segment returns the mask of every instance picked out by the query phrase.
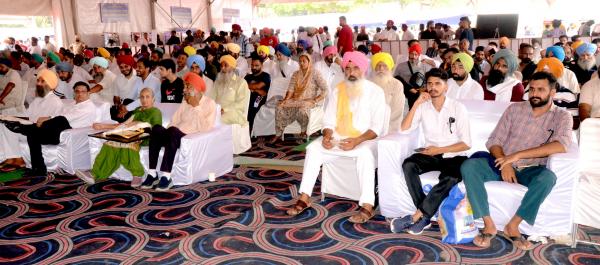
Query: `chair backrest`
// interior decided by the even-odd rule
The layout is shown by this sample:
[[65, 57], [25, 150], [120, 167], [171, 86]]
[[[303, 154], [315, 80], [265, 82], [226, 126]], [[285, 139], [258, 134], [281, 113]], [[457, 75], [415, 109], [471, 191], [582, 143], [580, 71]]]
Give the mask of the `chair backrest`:
[[480, 100], [459, 100], [467, 109], [469, 117], [472, 144], [471, 149], [467, 152], [472, 153], [479, 151], [487, 150], [485, 145], [490, 135], [495, 128], [502, 115], [511, 103], [509, 102], [486, 101]]
[[600, 118], [589, 118], [584, 120], [580, 127], [580, 157], [579, 155], [581, 170], [583, 172], [596, 172], [600, 177]]
[[284, 97], [285, 97], [286, 93], [287, 92], [290, 80], [289, 78], [276, 78], [271, 81], [271, 82], [269, 90], [267, 96], [267, 100], [271, 99], [273, 97], [278, 95]]
[[96, 106], [96, 113], [95, 122], [100, 122], [111, 121], [110, 112], [110, 104], [107, 102], [93, 102]]
[[179, 107], [181, 103], [158, 103], [154, 105], [161, 111], [162, 117], [162, 123], [163, 127], [167, 127], [168, 126], [170, 122], [172, 117]]

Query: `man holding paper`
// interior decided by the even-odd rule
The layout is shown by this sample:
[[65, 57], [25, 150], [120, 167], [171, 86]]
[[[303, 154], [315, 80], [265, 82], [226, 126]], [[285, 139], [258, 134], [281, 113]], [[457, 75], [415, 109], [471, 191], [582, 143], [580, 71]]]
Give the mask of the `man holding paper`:
[[[140, 160], [139, 151], [141, 146], [147, 146], [149, 141], [138, 141], [130, 143], [122, 143], [111, 141], [106, 141], [96, 157], [91, 171], [84, 171], [78, 170], [74, 173], [88, 184], [93, 184], [98, 181], [105, 180], [117, 170], [121, 165], [132, 173], [133, 177], [131, 184], [132, 187], [139, 187], [142, 182], [142, 178], [144, 174], [144, 169]], [[120, 129], [125, 131], [133, 126], [137, 126], [137, 128], [143, 128], [143, 122], [148, 127], [162, 124], [162, 115], [159, 109], [153, 106], [154, 100], [154, 91], [150, 88], [143, 88], [140, 94], [140, 100], [141, 106], [132, 111], [132, 115], [124, 122], [120, 124], [104, 124], [94, 123], [93, 128], [97, 130], [109, 130], [114, 131]]]

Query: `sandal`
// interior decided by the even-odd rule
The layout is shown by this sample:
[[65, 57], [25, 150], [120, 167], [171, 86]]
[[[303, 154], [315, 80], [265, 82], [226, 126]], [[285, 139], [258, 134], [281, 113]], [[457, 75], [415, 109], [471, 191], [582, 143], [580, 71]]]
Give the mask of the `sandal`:
[[361, 207], [357, 214], [354, 215], [349, 218], [348, 220], [353, 223], [357, 224], [361, 224], [365, 223], [371, 219], [375, 214], [373, 209], [369, 210], [363, 207]]
[[286, 213], [290, 216], [294, 216], [298, 215], [308, 208], [310, 208], [310, 204], [300, 199], [298, 199], [295, 205], [291, 208], [286, 211]]
[[[480, 232], [479, 235], [474, 238], [473, 241], [472, 241], [475, 246], [483, 248], [487, 248], [490, 247], [491, 243], [491, 240], [495, 238], [497, 234], [485, 233]], [[479, 237], [480, 239], [481, 237], [481, 243], [476, 243], [475, 239]]]
[[[510, 236], [503, 233], [503, 237], [512, 243], [515, 248], [526, 251], [533, 249], [535, 245], [527, 240], [522, 234], [518, 236]], [[530, 243], [529, 247], [526, 247], [527, 243]]]

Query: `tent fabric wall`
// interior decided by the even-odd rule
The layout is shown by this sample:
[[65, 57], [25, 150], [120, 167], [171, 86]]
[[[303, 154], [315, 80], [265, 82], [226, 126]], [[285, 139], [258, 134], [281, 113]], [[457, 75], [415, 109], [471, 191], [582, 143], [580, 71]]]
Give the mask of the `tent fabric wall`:
[[75, 30], [74, 25], [73, 8], [71, 0], [51, 0], [52, 14], [55, 34], [55, 39], [56, 43], [59, 47], [66, 46], [70, 43], [74, 41]]
[[159, 0], [155, 3], [163, 8], [155, 7], [155, 17], [156, 29], [160, 32], [170, 31], [172, 29], [178, 27], [176, 23], [171, 22], [170, 13], [170, 6], [178, 6], [191, 8], [192, 12], [192, 24], [179, 24], [184, 28], [201, 29], [205, 31], [208, 29], [207, 12], [207, 0]]
[[0, 11], [0, 15], [23, 16], [51, 16], [52, 12], [51, 1], [47, 0], [20, 0], [16, 1], [12, 0], [1, 0], [0, 3], [1, 8]]

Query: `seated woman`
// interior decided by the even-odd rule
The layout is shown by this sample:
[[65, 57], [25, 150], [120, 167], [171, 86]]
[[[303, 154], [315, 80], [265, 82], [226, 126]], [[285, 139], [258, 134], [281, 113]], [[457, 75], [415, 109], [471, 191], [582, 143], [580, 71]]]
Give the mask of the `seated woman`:
[[292, 75], [285, 98], [281, 101], [277, 107], [275, 118], [275, 125], [276, 135], [272, 138], [271, 143], [277, 142], [283, 134], [285, 128], [296, 120], [300, 124], [301, 130], [301, 138], [306, 138], [306, 133], [308, 125], [310, 110], [313, 108], [325, 98], [327, 91], [327, 84], [318, 71], [314, 71], [310, 55], [304, 53], [299, 56], [300, 69]]
[[[121, 165], [132, 173], [133, 177], [131, 184], [132, 187], [139, 187], [142, 182], [142, 177], [144, 174], [144, 168], [141, 162], [139, 152], [141, 146], [148, 146], [148, 140], [129, 143], [121, 143], [109, 141], [105, 142], [102, 147], [95, 160], [91, 171], [85, 171], [77, 170], [76, 175], [90, 185], [96, 183], [94, 182], [105, 180], [117, 170]], [[95, 130], [110, 130], [122, 125], [129, 126], [139, 122], [146, 122], [153, 126], [162, 124], [162, 115], [159, 109], [153, 106], [154, 100], [154, 94], [152, 89], [148, 88], [144, 88], [140, 93], [140, 102], [141, 106], [135, 109], [132, 116], [126, 121], [120, 124], [102, 124], [96, 123], [92, 125]]]

